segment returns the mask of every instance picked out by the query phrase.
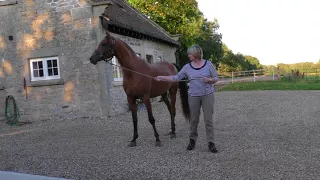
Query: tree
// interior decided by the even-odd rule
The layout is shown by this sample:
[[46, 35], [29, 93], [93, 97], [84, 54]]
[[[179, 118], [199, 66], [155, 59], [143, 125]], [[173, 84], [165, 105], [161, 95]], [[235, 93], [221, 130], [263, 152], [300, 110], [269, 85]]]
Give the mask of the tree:
[[128, 0], [128, 2], [167, 31], [172, 34], [181, 34], [190, 37], [197, 35], [200, 31], [200, 28], [203, 22], [203, 14], [199, 11], [197, 1], [195, 0], [147, 0], [149, 1], [141, 0]]
[[251, 70], [256, 69], [261, 69], [263, 68], [258, 59], [257, 58], [252, 56], [246, 55], [245, 58], [247, 61], [249, 65], [249, 69]]
[[159, 25], [171, 34], [181, 34], [180, 42], [181, 46], [178, 52], [180, 58], [178, 61], [179, 65], [181, 66], [188, 62], [189, 62], [187, 55], [187, 48], [193, 44], [199, 44], [203, 48], [204, 54], [204, 58], [209, 60], [216, 64], [217, 64], [222, 56], [222, 41], [221, 43], [222, 36], [216, 32], [219, 27], [218, 21], [211, 22], [204, 18], [203, 14], [198, 8], [198, 4], [196, 0], [151, 0], [147, 1], [143, 0], [128, 0], [128, 2], [143, 13], [148, 17]]
[[129, 3], [163, 28], [171, 34], [181, 34], [180, 43], [181, 45], [177, 53], [178, 55], [178, 63], [181, 67], [188, 62], [187, 49], [193, 44], [197, 44], [202, 47], [204, 54], [204, 59], [210, 60], [220, 71], [249, 70], [262, 68], [262, 66], [257, 58], [251, 56], [247, 56], [240, 53], [234, 54], [222, 41], [222, 34], [218, 33], [220, 26], [217, 19], [210, 21], [204, 18], [203, 13], [198, 8], [198, 4], [196, 0], [128, 0]]

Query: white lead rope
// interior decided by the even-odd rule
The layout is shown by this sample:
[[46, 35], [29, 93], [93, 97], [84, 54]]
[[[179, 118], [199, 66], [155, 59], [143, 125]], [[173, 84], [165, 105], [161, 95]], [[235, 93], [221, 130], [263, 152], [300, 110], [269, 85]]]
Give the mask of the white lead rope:
[[[144, 76], [147, 77], [154, 79], [156, 78], [136, 71], [126, 68], [120, 66], [112, 63], [110, 62], [106, 62], [109, 64], [123, 69], [126, 70], [139, 74]], [[188, 79], [190, 80], [186, 80], [174, 81], [177, 82], [187, 82], [193, 80], [199, 79], [203, 77], [197, 77], [199, 78]], [[170, 82], [172, 81], [167, 81]]]

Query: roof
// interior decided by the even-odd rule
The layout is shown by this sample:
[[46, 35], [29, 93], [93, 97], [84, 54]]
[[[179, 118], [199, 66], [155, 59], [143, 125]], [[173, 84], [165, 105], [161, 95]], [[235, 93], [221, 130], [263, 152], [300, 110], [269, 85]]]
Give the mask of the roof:
[[105, 10], [102, 16], [109, 18], [108, 25], [112, 25], [122, 29], [130, 30], [131, 31], [142, 34], [161, 41], [164, 41], [170, 44], [178, 46], [179, 42], [170, 37], [170, 34], [157, 24], [148, 18], [129, 4], [124, 0], [90, 0], [94, 3], [112, 3]]

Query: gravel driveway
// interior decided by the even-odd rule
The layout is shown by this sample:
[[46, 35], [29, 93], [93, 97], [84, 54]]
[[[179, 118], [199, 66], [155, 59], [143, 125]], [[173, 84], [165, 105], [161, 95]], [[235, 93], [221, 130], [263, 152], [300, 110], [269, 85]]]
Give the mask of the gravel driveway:
[[216, 92], [215, 125], [215, 143], [220, 153], [214, 154], [208, 152], [205, 140], [205, 133], [202, 118], [199, 127], [199, 137], [195, 151], [186, 151], [188, 140], [188, 125], [182, 117], [179, 101], [176, 125], [178, 135], [176, 139], [171, 139], [165, 135], [170, 129], [169, 113], [163, 103], [157, 102], [153, 104], [154, 114], [163, 147], [154, 147], [155, 139], [145, 111], [139, 112], [138, 123], [139, 137], [137, 141], [137, 147], [131, 148], [126, 147], [132, 136], [132, 122], [130, 113], [107, 119], [89, 118], [82, 118], [70, 120], [63, 120], [41, 121], [19, 127], [10, 127], [0, 120], [0, 171], [10, 171], [40, 175], [74, 179], [220, 179], [316, 179], [320, 177], [320, 91], [254, 91], [250, 92]]

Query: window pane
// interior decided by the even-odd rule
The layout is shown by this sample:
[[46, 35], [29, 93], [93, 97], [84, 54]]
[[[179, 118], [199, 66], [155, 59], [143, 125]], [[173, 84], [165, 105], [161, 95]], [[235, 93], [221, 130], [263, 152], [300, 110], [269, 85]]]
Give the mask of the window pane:
[[53, 74], [53, 72], [51, 68], [49, 69], [48, 70], [48, 76], [52, 76]]
[[33, 63], [33, 69], [38, 69], [38, 67], [37, 62], [33, 62], [32, 65]]
[[38, 70], [33, 70], [34, 77], [39, 77], [39, 75]]
[[118, 78], [117, 73], [117, 67], [113, 66], [114, 78]]
[[42, 61], [39, 61], [38, 64], [39, 69], [43, 69], [43, 65]]
[[52, 60], [53, 64], [53, 67], [58, 67], [57, 64], [57, 60]]
[[58, 68], [53, 68], [54, 75], [58, 75]]
[[120, 77], [123, 78], [123, 72], [121, 68], [119, 68], [120, 73]]
[[47, 60], [47, 64], [48, 68], [52, 67], [52, 61], [51, 60]]
[[42, 68], [40, 71], [39, 69], [39, 77], [44, 77], [44, 72]]

